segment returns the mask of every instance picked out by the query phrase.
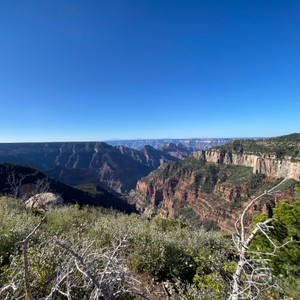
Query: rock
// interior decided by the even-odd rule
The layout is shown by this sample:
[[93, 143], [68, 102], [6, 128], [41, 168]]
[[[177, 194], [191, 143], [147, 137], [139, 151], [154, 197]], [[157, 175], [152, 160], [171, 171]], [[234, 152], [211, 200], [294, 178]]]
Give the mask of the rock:
[[45, 211], [49, 208], [59, 207], [63, 205], [63, 198], [59, 195], [57, 195], [53, 193], [47, 192], [49, 193], [43, 193], [37, 194], [28, 199], [25, 203], [26, 207], [28, 208], [40, 210]]
[[261, 173], [270, 176], [278, 178], [291, 178], [300, 181], [300, 161], [293, 161], [288, 157], [281, 159], [276, 158], [276, 156], [271, 154], [264, 154], [260, 155], [243, 153], [245, 154], [223, 152], [217, 149], [212, 150], [202, 151], [193, 152], [192, 156], [198, 159], [203, 159], [207, 162], [219, 164], [234, 165], [244, 166], [253, 168], [253, 173]]
[[[264, 186], [270, 186], [275, 185], [277, 181], [275, 177], [263, 177], [254, 188], [252, 180], [256, 176], [252, 174], [252, 170], [243, 166], [236, 168], [229, 164], [215, 163], [205, 163], [192, 157], [179, 163], [170, 163], [163, 165], [155, 171], [138, 181], [135, 189], [131, 191], [127, 199], [132, 204], [147, 218], [151, 218], [157, 215], [162, 217], [177, 218], [188, 224], [197, 228], [202, 225], [209, 229], [213, 226], [228, 232], [234, 232], [235, 222], [249, 201], [255, 198], [259, 190], [264, 190]], [[267, 212], [270, 216], [272, 208], [269, 201], [274, 200], [271, 196], [260, 203], [255, 203], [255, 209], [249, 213], [251, 215], [258, 214], [262, 212]], [[276, 199], [288, 199], [289, 191], [289, 190], [281, 192], [283, 194], [275, 193]], [[240, 172], [245, 176], [244, 180], [233, 174]], [[204, 158], [200, 153], [200, 158]]]

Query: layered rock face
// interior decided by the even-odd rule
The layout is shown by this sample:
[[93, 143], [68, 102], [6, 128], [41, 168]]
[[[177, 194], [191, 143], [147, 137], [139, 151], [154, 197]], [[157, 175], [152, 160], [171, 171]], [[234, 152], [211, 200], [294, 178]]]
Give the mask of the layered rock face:
[[[132, 190], [129, 196], [129, 202], [135, 205], [138, 210], [149, 218], [158, 215], [165, 217], [178, 218], [187, 223], [193, 226], [204, 226], [209, 229], [214, 228], [220, 228], [226, 231], [232, 231], [234, 227], [234, 223], [247, 203], [253, 197], [275, 185], [279, 179], [261, 174], [252, 173], [252, 167], [236, 166], [227, 164], [217, 164], [210, 162], [206, 162], [202, 159], [192, 157], [179, 163], [170, 163], [163, 165], [157, 170], [151, 173], [146, 177], [138, 181], [135, 190]], [[252, 214], [259, 213], [263, 211], [270, 213], [271, 209], [275, 205], [273, 196], [265, 197], [261, 202], [254, 205], [251, 212]], [[289, 198], [290, 189], [276, 195], [277, 199], [283, 198]]]
[[247, 203], [257, 195], [274, 186], [284, 178], [290, 178], [283, 187], [283, 191], [271, 196], [266, 196], [252, 207], [252, 214], [264, 211], [271, 215], [272, 207], [276, 205], [274, 201], [282, 198], [291, 199], [291, 186], [296, 183], [293, 179], [300, 181], [300, 134], [293, 134], [276, 138], [264, 139], [233, 140], [222, 146], [192, 153], [190, 157], [179, 162], [167, 164], [138, 181], [136, 189], [130, 193], [129, 199], [138, 209], [149, 217], [157, 214], [163, 216], [179, 218], [188, 223], [193, 225], [197, 222], [209, 228], [215, 226], [230, 231], [234, 228], [234, 223]]
[[204, 161], [218, 164], [235, 165], [249, 167], [253, 168], [253, 173], [261, 173], [270, 176], [278, 178], [292, 178], [299, 181], [300, 179], [300, 161], [292, 161], [291, 157], [286, 157], [282, 159], [278, 159], [275, 155], [269, 154], [257, 155], [253, 154], [225, 152], [221, 150], [215, 149], [214, 150], [200, 151], [194, 152], [192, 156], [199, 159], [203, 159]]
[[147, 146], [140, 150], [136, 150], [121, 146], [112, 146], [105, 143], [95, 142], [70, 142], [66, 143], [38, 143], [0, 144], [0, 162], [20, 163], [32, 166], [44, 172], [50, 176], [72, 185], [76, 185], [86, 183], [94, 183], [118, 193], [125, 193], [134, 187], [138, 179], [148, 174], [155, 169], [161, 164], [168, 161], [177, 161], [177, 158], [157, 149]]
[[163, 151], [163, 152], [175, 157], [182, 159], [189, 157], [192, 152], [193, 152], [191, 147], [187, 147], [184, 145], [179, 143], [179, 144], [170, 143], [166, 143], [159, 148], [159, 149]]

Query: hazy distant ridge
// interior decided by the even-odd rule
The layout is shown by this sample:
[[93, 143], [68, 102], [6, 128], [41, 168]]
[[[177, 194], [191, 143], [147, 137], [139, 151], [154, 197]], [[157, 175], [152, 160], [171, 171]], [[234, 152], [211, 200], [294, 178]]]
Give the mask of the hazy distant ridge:
[[171, 139], [147, 139], [125, 140], [109, 140], [104, 142], [114, 146], [118, 145], [122, 145], [131, 148], [136, 149], [140, 149], [146, 145], [149, 145], [153, 147], [158, 149], [162, 147], [166, 143], [172, 143], [177, 145], [180, 144], [184, 145], [185, 147], [192, 148], [192, 150], [205, 150], [211, 147], [220, 146], [232, 140], [231, 138], [209, 138], [205, 139], [200, 138], [182, 139], [175, 139], [169, 138]]

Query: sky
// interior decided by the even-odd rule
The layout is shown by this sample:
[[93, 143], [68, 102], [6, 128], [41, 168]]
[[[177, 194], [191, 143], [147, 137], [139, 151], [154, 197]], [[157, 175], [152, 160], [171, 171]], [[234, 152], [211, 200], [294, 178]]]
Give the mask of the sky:
[[283, 135], [300, 131], [300, 0], [86, 0], [0, 0], [0, 142], [100, 141], [114, 139], [161, 138], [266, 137]]

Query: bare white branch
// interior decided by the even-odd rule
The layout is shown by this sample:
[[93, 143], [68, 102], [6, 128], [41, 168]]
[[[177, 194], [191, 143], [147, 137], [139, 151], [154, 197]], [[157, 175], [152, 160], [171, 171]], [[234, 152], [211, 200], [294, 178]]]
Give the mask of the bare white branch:
[[[235, 233], [233, 236], [233, 242], [238, 253], [239, 259], [233, 279], [232, 290], [229, 300], [236, 300], [247, 299], [252, 300], [256, 299], [261, 292], [266, 288], [277, 288], [277, 286], [274, 282], [271, 268], [268, 267], [268, 257], [276, 255], [276, 251], [281, 248], [286, 246], [288, 243], [292, 242], [292, 239], [282, 245], [276, 245], [269, 234], [270, 230], [274, 228], [268, 224], [273, 221], [273, 219], [269, 219], [256, 225], [252, 231], [248, 229], [246, 217], [252, 205], [266, 195], [270, 196], [282, 184], [287, 180], [283, 179], [281, 182], [269, 190], [261, 194], [249, 202], [238, 219], [235, 223]], [[267, 239], [273, 247], [273, 251], [269, 252], [255, 251], [250, 251], [249, 248], [252, 242], [258, 233], [262, 233]]]

